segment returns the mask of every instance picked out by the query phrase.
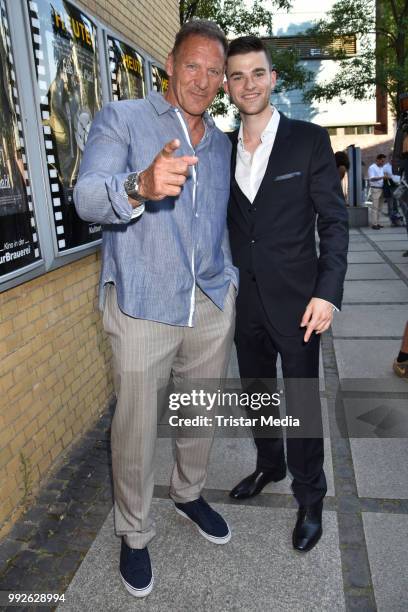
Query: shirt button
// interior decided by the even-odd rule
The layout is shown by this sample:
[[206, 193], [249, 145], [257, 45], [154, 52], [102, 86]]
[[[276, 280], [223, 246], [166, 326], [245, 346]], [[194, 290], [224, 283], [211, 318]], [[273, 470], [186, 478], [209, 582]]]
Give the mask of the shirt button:
[[199, 214], [197, 213], [195, 213], [195, 217], [198, 218], [199, 216]]

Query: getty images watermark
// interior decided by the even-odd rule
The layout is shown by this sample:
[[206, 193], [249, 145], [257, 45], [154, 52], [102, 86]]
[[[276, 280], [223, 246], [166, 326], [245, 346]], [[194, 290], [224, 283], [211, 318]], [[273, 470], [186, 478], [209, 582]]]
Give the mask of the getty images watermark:
[[[175, 411], [190, 409], [194, 413], [204, 410], [210, 414], [195, 414], [189, 417], [173, 414], [168, 417], [168, 424], [172, 427], [211, 427], [215, 426], [230, 427], [300, 427], [300, 420], [289, 415], [282, 417], [277, 417], [273, 413], [248, 416], [249, 411], [260, 411], [271, 408], [280, 409], [283, 390], [275, 393], [239, 392], [230, 392], [218, 390], [214, 392], [193, 389], [187, 392], [170, 393], [168, 397], [168, 410]], [[228, 411], [245, 409], [247, 416], [228, 414], [215, 414], [216, 410], [225, 412], [226, 408]]]
[[391, 438], [408, 439], [408, 389], [405, 380], [392, 377], [381, 379], [340, 379], [337, 388], [325, 387], [318, 378], [274, 379], [261, 378], [245, 379], [200, 379], [177, 381], [178, 386], [167, 381], [159, 381], [159, 390], [157, 398], [158, 437], [177, 437], [181, 435], [202, 437], [213, 436], [215, 428], [219, 437], [250, 437], [275, 438], [284, 435], [288, 438], [312, 438], [329, 437], [331, 427], [336, 427], [340, 436], [347, 438]]

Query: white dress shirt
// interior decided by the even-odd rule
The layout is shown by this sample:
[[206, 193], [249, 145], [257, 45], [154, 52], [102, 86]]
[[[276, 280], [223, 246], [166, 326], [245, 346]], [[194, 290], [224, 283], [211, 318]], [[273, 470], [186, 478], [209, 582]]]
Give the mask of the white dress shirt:
[[369, 166], [368, 173], [368, 178], [371, 179], [376, 179], [371, 181], [370, 182], [371, 187], [381, 188], [383, 187], [384, 167], [380, 167], [375, 163], [374, 163]]
[[273, 113], [267, 125], [261, 135], [261, 142], [258, 146], [253, 154], [245, 150], [243, 139], [243, 124], [241, 123], [238, 136], [235, 178], [241, 190], [252, 204], [253, 203], [264, 176], [275, 139], [280, 119], [280, 115], [276, 108], [272, 107]]

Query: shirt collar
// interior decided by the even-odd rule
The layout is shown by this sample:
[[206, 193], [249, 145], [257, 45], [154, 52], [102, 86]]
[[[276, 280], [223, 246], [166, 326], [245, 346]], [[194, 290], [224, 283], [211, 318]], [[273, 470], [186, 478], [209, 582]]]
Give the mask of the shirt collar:
[[[159, 115], [163, 114], [169, 111], [175, 111], [176, 107], [172, 106], [164, 97], [163, 95], [155, 91], [151, 91], [148, 95], [147, 99], [152, 105], [156, 111]], [[203, 119], [206, 126], [210, 128], [214, 127], [215, 123], [212, 117], [206, 111], [203, 115]]]
[[[269, 136], [275, 135], [279, 124], [280, 116], [279, 111], [273, 106], [271, 105], [273, 111], [269, 121], [261, 134], [261, 141], [263, 142], [265, 138]], [[243, 123], [241, 120], [238, 136], [238, 142], [242, 150], [244, 150], [243, 135]]]

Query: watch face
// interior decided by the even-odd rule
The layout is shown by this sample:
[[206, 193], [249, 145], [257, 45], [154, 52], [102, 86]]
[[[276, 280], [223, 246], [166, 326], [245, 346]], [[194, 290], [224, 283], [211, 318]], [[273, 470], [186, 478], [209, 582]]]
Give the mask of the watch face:
[[131, 192], [137, 192], [138, 184], [138, 177], [136, 173], [132, 173], [134, 174], [129, 175], [126, 180], [125, 183], [125, 189], [128, 193]]

